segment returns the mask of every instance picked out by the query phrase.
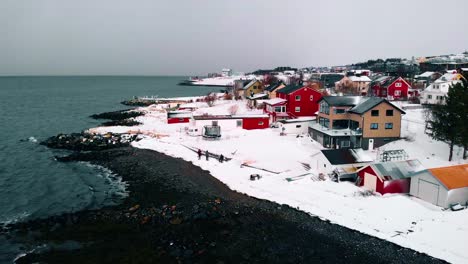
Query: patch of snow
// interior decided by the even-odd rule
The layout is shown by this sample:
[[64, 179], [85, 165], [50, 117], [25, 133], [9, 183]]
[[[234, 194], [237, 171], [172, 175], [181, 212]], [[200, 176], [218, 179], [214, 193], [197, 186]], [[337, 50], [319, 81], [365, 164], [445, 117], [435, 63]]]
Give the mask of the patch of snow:
[[[468, 258], [468, 245], [465, 240], [468, 235], [468, 209], [455, 212], [442, 209], [407, 195], [364, 195], [364, 190], [350, 183], [337, 183], [330, 181], [317, 181], [317, 176], [324, 159], [323, 155], [316, 155], [323, 147], [309, 137], [281, 136], [279, 129], [245, 130], [239, 128], [223, 131], [221, 140], [204, 140], [201, 136], [195, 137], [186, 134], [185, 129], [191, 124], [167, 124], [165, 111], [146, 109], [147, 114], [135, 119], [143, 124], [135, 127], [100, 127], [92, 130], [103, 134], [108, 131], [120, 133], [135, 132], [145, 135], [141, 141], [131, 143], [135, 147], [154, 150], [175, 157], [182, 158], [208, 171], [232, 189], [255, 197], [289, 205], [332, 222], [397, 244], [454, 263], [465, 263]], [[411, 159], [419, 159], [424, 167], [429, 168], [463, 163], [461, 150], [455, 147], [454, 162], [448, 162], [448, 144], [433, 140], [424, 133], [424, 111], [419, 109], [407, 109], [402, 122], [402, 139], [385, 145], [379, 149], [372, 151], [357, 151], [356, 155], [363, 159], [377, 159], [378, 153], [384, 150], [404, 149]], [[246, 108], [246, 101], [226, 101], [218, 100], [214, 106], [197, 109], [198, 113], [221, 114], [228, 114], [230, 106], [237, 105], [240, 114], [256, 113]], [[219, 163], [216, 159], [198, 160], [197, 154], [186, 147], [197, 148], [232, 158], [229, 162]], [[299, 177], [294, 181], [289, 182], [285, 179], [306, 174], [311, 172], [311, 176]], [[256, 181], [250, 181], [250, 174], [259, 174], [263, 177]], [[309, 170], [303, 164], [310, 165]], [[244, 163], [252, 167], [243, 166]]]

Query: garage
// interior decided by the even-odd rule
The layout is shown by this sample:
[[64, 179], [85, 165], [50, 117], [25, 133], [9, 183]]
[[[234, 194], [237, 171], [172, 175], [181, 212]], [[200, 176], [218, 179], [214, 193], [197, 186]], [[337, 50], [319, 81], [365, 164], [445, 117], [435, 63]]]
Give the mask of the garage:
[[439, 185], [437, 184], [432, 183], [422, 179], [418, 179], [418, 191], [417, 196], [423, 200], [424, 200], [433, 204], [437, 204], [439, 195]]
[[462, 165], [450, 166], [430, 169], [419, 172], [412, 176], [410, 190], [410, 194], [432, 204], [446, 208], [450, 207], [451, 204], [457, 204], [466, 205], [468, 202], [468, 164], [464, 164]]

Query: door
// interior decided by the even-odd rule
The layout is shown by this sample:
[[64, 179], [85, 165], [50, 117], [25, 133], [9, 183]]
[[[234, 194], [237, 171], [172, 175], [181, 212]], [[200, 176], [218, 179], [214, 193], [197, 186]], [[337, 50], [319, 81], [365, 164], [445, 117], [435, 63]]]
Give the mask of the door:
[[374, 139], [369, 139], [368, 150], [373, 150], [374, 146]]
[[440, 186], [436, 184], [426, 181], [422, 179], [418, 179], [418, 197], [426, 201], [435, 205], [437, 205], [438, 200], [439, 196]]
[[375, 192], [376, 190], [377, 181], [377, 177], [371, 174], [367, 173], [365, 173], [364, 176], [364, 188]]

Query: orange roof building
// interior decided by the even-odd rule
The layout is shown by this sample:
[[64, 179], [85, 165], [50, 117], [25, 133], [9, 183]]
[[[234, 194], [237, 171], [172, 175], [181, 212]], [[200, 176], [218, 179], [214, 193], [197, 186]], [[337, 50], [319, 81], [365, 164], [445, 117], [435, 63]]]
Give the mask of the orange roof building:
[[430, 169], [428, 170], [450, 190], [459, 188], [468, 187], [468, 164], [459, 165]]
[[468, 164], [436, 168], [425, 170], [417, 173], [411, 178], [410, 195], [412, 195], [426, 201], [442, 207], [447, 208], [452, 204], [460, 203], [462, 205], [468, 205]]

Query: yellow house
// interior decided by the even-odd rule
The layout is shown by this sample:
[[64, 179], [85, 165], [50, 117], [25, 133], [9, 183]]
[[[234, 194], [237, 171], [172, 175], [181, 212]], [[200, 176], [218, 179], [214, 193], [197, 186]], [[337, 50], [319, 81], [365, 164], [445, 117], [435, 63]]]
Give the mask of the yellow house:
[[282, 82], [277, 82], [279, 83], [272, 84], [265, 88], [265, 90], [268, 94], [270, 99], [274, 98], [278, 97], [277, 96], [276, 92], [281, 89], [285, 87], [286, 85]]
[[371, 149], [382, 146], [387, 143], [400, 138], [401, 128], [401, 116], [406, 113], [385, 99], [376, 97], [348, 96], [324, 96], [319, 102], [319, 111], [316, 122], [312, 123], [309, 127], [309, 132], [312, 138], [326, 147], [333, 148], [356, 148]]
[[244, 86], [244, 87], [236, 89], [236, 97], [241, 97], [245, 98], [259, 93], [263, 93], [264, 91], [264, 86], [262, 82], [258, 80], [254, 79]]

